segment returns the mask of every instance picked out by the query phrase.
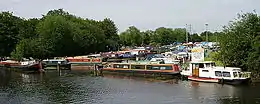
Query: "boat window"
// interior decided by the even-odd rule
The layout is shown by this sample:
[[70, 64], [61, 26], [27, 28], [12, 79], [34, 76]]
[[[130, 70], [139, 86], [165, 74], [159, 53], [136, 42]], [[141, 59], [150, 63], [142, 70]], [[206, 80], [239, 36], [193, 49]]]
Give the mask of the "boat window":
[[145, 69], [145, 65], [131, 65], [131, 69]]
[[115, 68], [124, 68], [128, 69], [129, 67], [129, 65], [125, 65], [121, 64], [123, 65], [119, 64], [115, 64], [114, 67]]
[[223, 72], [223, 77], [231, 77], [230, 72]]
[[199, 66], [199, 68], [204, 68], [204, 64], [202, 63], [200, 63]]
[[212, 63], [212, 67], [215, 67], [217, 65], [214, 63]]
[[237, 72], [233, 72], [234, 77], [238, 77], [238, 76]]
[[222, 75], [221, 71], [215, 71], [215, 76], [220, 77], [222, 77]]
[[147, 70], [151, 70], [151, 65], [147, 65], [146, 68]]
[[172, 66], [171, 65], [169, 66], [160, 66], [156, 65], [156, 66], [151, 65], [147, 65], [147, 70], [173, 70]]
[[210, 72], [207, 70], [202, 70], [202, 72]]
[[240, 78], [242, 75], [239, 71], [238, 74]]
[[206, 63], [206, 67], [210, 67], [211, 64], [210, 63]]

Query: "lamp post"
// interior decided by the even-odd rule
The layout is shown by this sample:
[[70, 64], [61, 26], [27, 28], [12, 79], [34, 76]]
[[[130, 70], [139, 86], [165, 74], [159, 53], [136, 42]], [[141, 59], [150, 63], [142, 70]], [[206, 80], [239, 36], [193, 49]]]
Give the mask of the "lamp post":
[[186, 43], [188, 43], [188, 35], [187, 24], [185, 25], [186, 35]]
[[208, 23], [205, 24], [206, 28], [206, 42], [208, 42]]

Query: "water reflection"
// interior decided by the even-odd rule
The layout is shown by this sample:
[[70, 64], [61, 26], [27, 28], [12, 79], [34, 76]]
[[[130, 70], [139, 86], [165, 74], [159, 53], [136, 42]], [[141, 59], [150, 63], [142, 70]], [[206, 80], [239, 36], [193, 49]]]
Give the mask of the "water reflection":
[[177, 79], [164, 81], [133, 77], [113, 75], [107, 75], [103, 77], [92, 77], [83, 72], [79, 72], [63, 71], [59, 73], [55, 71], [42, 74], [29, 74], [12, 72], [4, 70], [0, 70], [0, 104], [8, 102], [12, 104], [21, 103], [27, 104], [28, 103], [78, 103], [101, 104], [101, 103], [108, 104], [178, 104], [242, 104], [253, 104], [259, 102], [260, 95], [259, 86], [246, 86], [236, 87], [228, 85], [223, 85], [211, 83], [204, 83], [188, 81], [181, 81]]

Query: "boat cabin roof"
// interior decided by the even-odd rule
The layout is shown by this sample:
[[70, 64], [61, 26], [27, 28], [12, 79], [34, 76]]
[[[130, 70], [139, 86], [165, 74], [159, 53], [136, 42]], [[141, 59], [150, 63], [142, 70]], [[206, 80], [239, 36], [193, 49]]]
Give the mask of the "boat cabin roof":
[[235, 67], [215, 67], [216, 69], [215, 70], [228, 71], [241, 71], [241, 68]]
[[191, 62], [189, 63], [194, 64], [199, 63], [197, 64], [202, 63], [216, 63], [213, 61], [199, 61], [197, 62]]
[[121, 63], [111, 63], [114, 64], [125, 64], [123, 65], [128, 64], [131, 65], [129, 64], [134, 65], [174, 65], [172, 64], [161, 64], [149, 62], [125, 62]]
[[43, 62], [52, 61], [67, 61], [63, 59], [45, 59], [47, 60], [43, 60]]

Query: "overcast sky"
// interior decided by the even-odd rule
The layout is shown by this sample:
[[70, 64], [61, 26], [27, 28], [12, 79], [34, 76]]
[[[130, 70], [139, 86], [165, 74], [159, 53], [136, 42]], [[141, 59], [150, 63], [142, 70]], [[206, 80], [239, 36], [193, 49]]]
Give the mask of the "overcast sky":
[[237, 17], [237, 13], [244, 12], [251, 12], [255, 9], [258, 14], [260, 11], [260, 0], [0, 0], [0, 11], [12, 11], [15, 15], [20, 16], [26, 18], [39, 17], [43, 14], [46, 14], [49, 10], [62, 8], [70, 13], [80, 17], [89, 18], [97, 20], [101, 20], [108, 17], [112, 19], [118, 27], [120, 32], [124, 31], [126, 29], [130, 26], [135, 26], [141, 30], [145, 30], [149, 29], [153, 30], [159, 27], [171, 27], [169, 28], [185, 27], [185, 24], [192, 24], [192, 32], [201, 32], [205, 30], [205, 23], [209, 23], [208, 28], [212, 31], [221, 30], [223, 25], [227, 25], [227, 23]]

